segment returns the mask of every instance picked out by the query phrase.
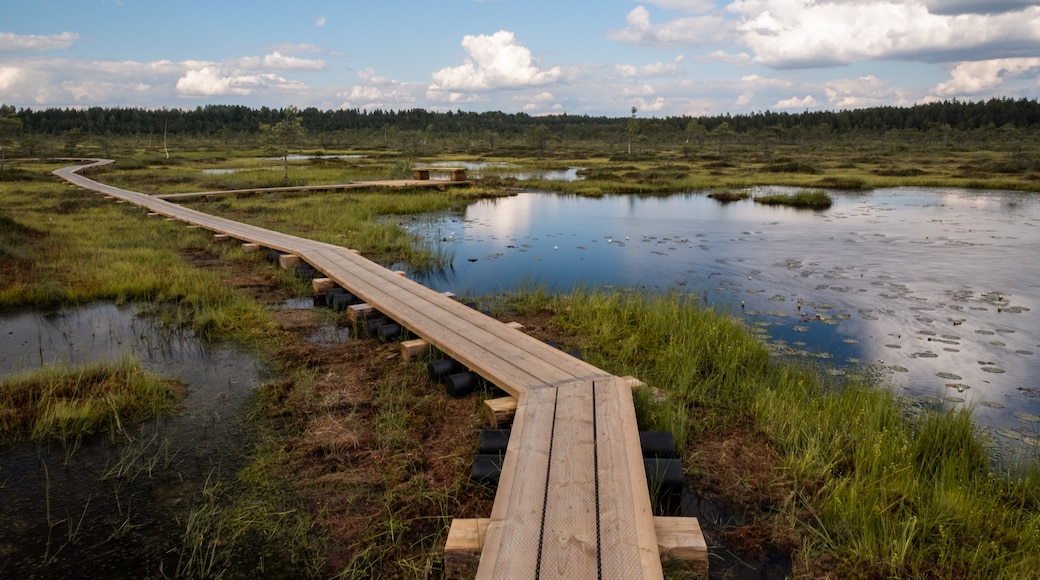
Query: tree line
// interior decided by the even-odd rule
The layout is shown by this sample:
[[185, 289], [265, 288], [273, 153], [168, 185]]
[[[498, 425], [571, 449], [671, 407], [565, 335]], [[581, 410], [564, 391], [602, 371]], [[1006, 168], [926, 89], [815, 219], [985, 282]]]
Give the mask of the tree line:
[[[888, 106], [836, 111], [809, 111], [798, 113], [768, 111], [737, 115], [681, 116], [638, 119], [639, 132], [671, 133], [695, 130], [715, 131], [722, 125], [736, 133], [800, 130], [811, 132], [852, 132], [881, 134], [891, 130], [929, 131], [939, 127], [950, 130], [965, 131], [1008, 126], [1021, 130], [1037, 129], [1040, 124], [1040, 102], [1034, 99], [995, 98], [985, 101], [946, 101], [903, 107]], [[211, 137], [232, 134], [257, 134], [262, 126], [273, 126], [284, 118], [285, 109], [257, 108], [234, 105], [205, 105], [192, 110], [103, 107], [34, 109], [24, 108], [14, 113], [24, 132], [42, 135], [62, 135], [69, 131], [77, 130], [89, 136], [119, 136], [165, 134]], [[312, 107], [297, 110], [302, 127], [309, 134], [349, 131], [382, 132], [400, 131], [448, 133], [492, 133], [506, 139], [525, 135], [534, 126], [544, 126], [555, 134], [566, 134], [593, 139], [609, 134], [633, 132], [631, 118], [579, 115], [533, 116], [523, 113], [405, 110], [316, 109]]]

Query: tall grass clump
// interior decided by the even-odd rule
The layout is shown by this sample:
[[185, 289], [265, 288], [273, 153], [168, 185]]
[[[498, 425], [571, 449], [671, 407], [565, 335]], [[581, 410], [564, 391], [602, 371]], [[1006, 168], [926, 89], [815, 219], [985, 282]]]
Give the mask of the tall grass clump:
[[79, 368], [48, 367], [40, 371], [17, 376], [0, 381], [0, 439], [8, 442], [24, 439], [69, 441], [103, 431], [122, 432], [127, 424], [171, 411], [182, 394], [180, 384], [146, 373], [136, 359], [128, 357], [116, 362], [102, 362]]
[[811, 575], [819, 562], [832, 562], [840, 576], [875, 577], [956, 577], [1023, 578], [1040, 569], [1040, 472], [1034, 462], [1020, 466], [992, 467], [991, 451], [973, 423], [970, 411], [907, 407], [884, 385], [837, 381], [812, 368], [777, 359], [735, 319], [675, 295], [637, 295], [579, 290], [553, 300], [554, 325], [586, 341], [583, 350], [590, 362], [618, 375], [633, 374], [650, 386], [636, 397], [642, 428], [673, 430], [689, 456], [703, 436], [745, 424], [765, 438], [778, 457], [773, 484], [788, 485], [787, 499], [772, 507], [790, 519], [801, 544], [795, 555], [795, 568]]
[[793, 194], [778, 194], [754, 197], [755, 202], [767, 205], [783, 205], [800, 208], [823, 209], [828, 208], [834, 203], [829, 194], [823, 190], [815, 189], [813, 190], [803, 190]]

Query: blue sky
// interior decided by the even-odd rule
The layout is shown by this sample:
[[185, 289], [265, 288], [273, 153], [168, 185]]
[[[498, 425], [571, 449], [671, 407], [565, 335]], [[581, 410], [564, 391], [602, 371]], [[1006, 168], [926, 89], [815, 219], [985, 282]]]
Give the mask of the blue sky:
[[216, 103], [274, 107], [460, 110], [625, 116], [636, 106], [640, 116], [693, 115], [774, 111], [834, 110], [883, 105], [907, 105], [945, 99], [1036, 98], [1040, 95], [1040, 8], [1035, 0], [477, 0], [325, 0], [271, 1], [21, 0], [0, 12], [0, 103], [33, 108], [108, 106], [188, 108]]

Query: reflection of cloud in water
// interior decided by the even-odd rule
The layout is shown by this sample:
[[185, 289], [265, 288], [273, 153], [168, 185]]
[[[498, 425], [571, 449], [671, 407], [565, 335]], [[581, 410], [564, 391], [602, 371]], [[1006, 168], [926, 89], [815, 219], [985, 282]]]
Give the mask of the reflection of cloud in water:
[[[887, 368], [886, 378], [911, 395], [963, 398], [966, 403], [990, 402], [975, 412], [985, 423], [1021, 427], [1013, 412], [1040, 413], [1040, 402], [1023, 394], [1040, 374], [1040, 338], [1036, 289], [1040, 287], [1040, 270], [1030, 266], [1040, 251], [1040, 202], [1018, 193], [901, 189], [836, 195], [836, 205], [824, 212], [760, 206], [749, 201], [721, 205], [701, 194], [664, 197], [608, 196], [601, 199], [534, 193], [472, 205], [458, 231], [457, 275], [446, 288], [434, 279], [426, 282], [439, 289], [478, 294], [514, 287], [519, 279], [545, 280], [551, 288], [565, 290], [577, 283], [680, 291], [745, 316], [749, 326], [794, 350], [830, 358], [822, 362], [848, 366], [850, 360]], [[959, 381], [943, 379], [939, 372], [961, 376]]]

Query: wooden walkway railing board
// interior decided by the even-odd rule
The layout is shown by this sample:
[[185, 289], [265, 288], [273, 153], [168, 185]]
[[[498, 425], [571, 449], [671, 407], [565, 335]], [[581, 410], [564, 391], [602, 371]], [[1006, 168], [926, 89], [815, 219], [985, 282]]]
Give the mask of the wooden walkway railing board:
[[100, 184], [76, 173], [87, 165], [56, 170], [55, 174], [79, 186], [140, 205], [153, 212], [242, 240], [296, 255], [351, 292], [465, 366], [517, 397], [517, 409], [477, 573], [479, 578], [523, 579], [528, 578], [662, 578], [661, 560], [641, 454], [630, 383], [608, 373], [404, 277], [395, 274], [346, 248], [272, 231], [185, 208], [153, 196]]

